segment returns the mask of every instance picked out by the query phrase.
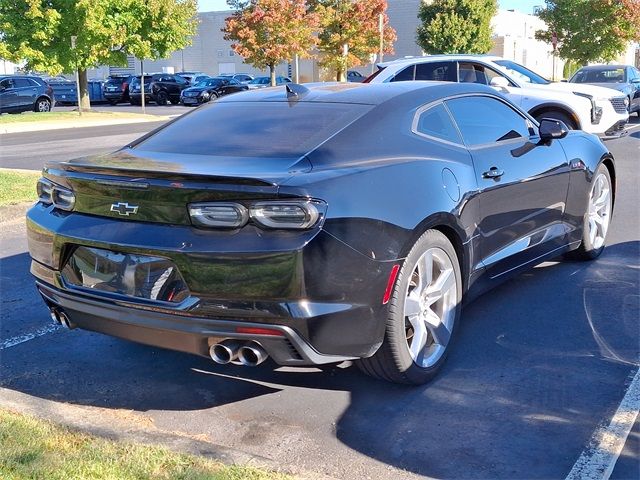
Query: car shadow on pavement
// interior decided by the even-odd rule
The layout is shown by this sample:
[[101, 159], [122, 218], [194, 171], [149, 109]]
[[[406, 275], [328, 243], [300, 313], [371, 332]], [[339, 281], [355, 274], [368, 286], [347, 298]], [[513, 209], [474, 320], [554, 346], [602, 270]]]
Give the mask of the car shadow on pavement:
[[[630, 372], [638, 369], [638, 319], [640, 315], [640, 241], [612, 244], [596, 262], [549, 262], [519, 275], [465, 307], [452, 354], [440, 375], [428, 385], [416, 387], [398, 386], [371, 379], [344, 365], [300, 370], [266, 364], [256, 368], [218, 366], [205, 358], [143, 346], [88, 332], [61, 330], [0, 352], [0, 386], [52, 401], [142, 412], [213, 410], [260, 397], [275, 398], [268, 406], [289, 425], [321, 430], [327, 422], [335, 422], [334, 438], [354, 451], [383, 463], [421, 475], [463, 478], [554, 478], [567, 473], [599, 422], [616, 410]], [[47, 318], [48, 314], [33, 287], [22, 298], [23, 308], [3, 312], [3, 332], [14, 324]], [[347, 408], [334, 408], [323, 398], [326, 392], [348, 392]], [[255, 402], [243, 409], [240, 422], [259, 422], [264, 412]], [[5, 276], [8, 265], [28, 263], [27, 254], [0, 260], [0, 272]], [[298, 399], [310, 402], [304, 409], [318, 409], [316, 424], [309, 426]], [[340, 413], [323, 415], [332, 408]], [[302, 396], [311, 389], [315, 396]], [[318, 434], [319, 449], [324, 439]]]

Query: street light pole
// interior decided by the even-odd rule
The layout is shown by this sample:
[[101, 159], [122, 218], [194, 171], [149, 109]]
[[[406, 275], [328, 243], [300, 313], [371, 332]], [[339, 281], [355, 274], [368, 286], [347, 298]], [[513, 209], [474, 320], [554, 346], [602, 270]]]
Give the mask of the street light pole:
[[142, 113], [146, 115], [145, 102], [145, 98], [144, 77], [144, 71], [143, 60], [140, 61], [141, 69], [141, 101]]

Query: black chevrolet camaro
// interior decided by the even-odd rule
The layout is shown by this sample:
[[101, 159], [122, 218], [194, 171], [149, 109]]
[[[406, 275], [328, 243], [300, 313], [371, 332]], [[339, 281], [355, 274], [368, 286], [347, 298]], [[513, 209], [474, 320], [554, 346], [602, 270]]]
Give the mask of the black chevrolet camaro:
[[603, 251], [616, 189], [613, 157], [595, 136], [568, 129], [556, 120], [535, 121], [489, 87], [474, 84], [403, 82], [388, 84], [332, 84], [279, 87], [230, 95], [185, 115], [112, 154], [48, 164], [38, 185], [39, 199], [27, 216], [31, 270], [54, 320], [70, 328], [78, 327], [153, 345], [211, 357], [218, 364], [258, 365], [270, 356], [279, 365], [314, 365], [354, 360], [364, 372], [389, 381], [418, 384], [429, 380], [441, 366], [460, 318], [461, 305], [511, 275], [562, 253], [577, 259], [594, 259]]

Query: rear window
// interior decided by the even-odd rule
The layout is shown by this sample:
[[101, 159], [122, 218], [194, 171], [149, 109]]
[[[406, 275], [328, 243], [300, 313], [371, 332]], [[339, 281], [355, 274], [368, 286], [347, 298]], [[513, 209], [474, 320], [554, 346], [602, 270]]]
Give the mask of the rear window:
[[120, 85], [124, 83], [127, 79], [129, 77], [110, 77], [107, 83]]
[[230, 157], [264, 157], [281, 158], [298, 157], [307, 153], [349, 124], [363, 115], [371, 109], [372, 105], [300, 102], [291, 105], [286, 102], [215, 102], [182, 117], [139, 144], [134, 148], [141, 150], [168, 153], [225, 156]]

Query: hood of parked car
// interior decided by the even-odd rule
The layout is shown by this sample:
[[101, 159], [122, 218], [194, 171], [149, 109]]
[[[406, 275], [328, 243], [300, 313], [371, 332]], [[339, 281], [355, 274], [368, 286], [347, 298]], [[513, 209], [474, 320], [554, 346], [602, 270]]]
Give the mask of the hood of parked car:
[[195, 87], [190, 87], [183, 90], [184, 94], [193, 92], [198, 93], [199, 93], [210, 90], [213, 90], [217, 87], [213, 86], [199, 87], [193, 86]]
[[[608, 83], [589, 83], [588, 85], [595, 86], [603, 88], [611, 89], [625, 93], [629, 93], [632, 89], [631, 85], [628, 83]], [[573, 85], [581, 85], [583, 84], [570, 83]]]
[[548, 84], [532, 84], [528, 83], [524, 85], [528, 88], [545, 91], [553, 90], [563, 92], [570, 93], [575, 92], [589, 95], [595, 98], [604, 98], [608, 99], [612, 97], [620, 96], [620, 94], [610, 88], [606, 88], [589, 84], [582, 84], [562, 82], [555, 82]]

